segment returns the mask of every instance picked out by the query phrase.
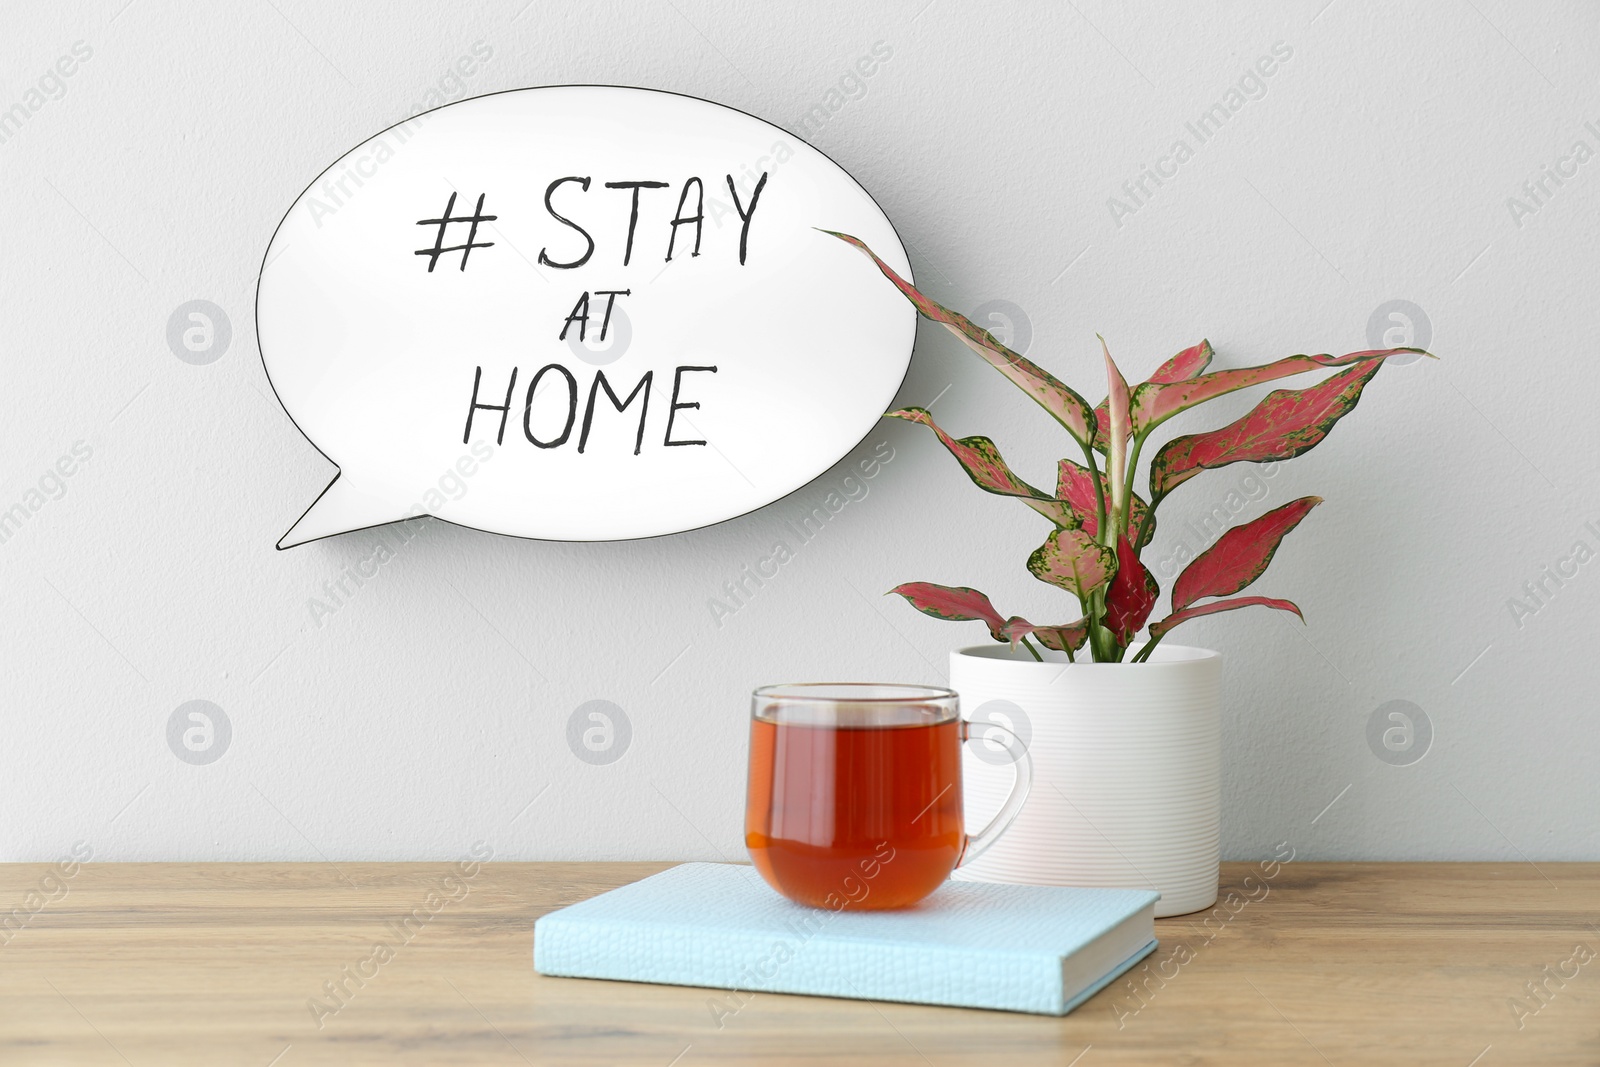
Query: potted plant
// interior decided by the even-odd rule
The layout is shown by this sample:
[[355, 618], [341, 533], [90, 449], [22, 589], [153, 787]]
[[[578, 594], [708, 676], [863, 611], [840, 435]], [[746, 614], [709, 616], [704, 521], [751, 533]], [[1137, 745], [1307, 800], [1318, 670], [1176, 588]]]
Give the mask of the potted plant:
[[[987, 881], [1096, 886], [1151, 886], [1162, 893], [1158, 916], [1209, 908], [1217, 898], [1220, 806], [1220, 654], [1161, 643], [1170, 630], [1194, 617], [1255, 605], [1302, 614], [1289, 600], [1240, 593], [1262, 575], [1282, 540], [1322, 499], [1304, 496], [1227, 531], [1174, 579], [1169, 614], [1149, 623], [1161, 590], [1140, 557], [1154, 535], [1156, 509], [1177, 487], [1201, 472], [1234, 463], [1285, 461], [1313, 447], [1352, 409], [1386, 357], [1420, 349], [1400, 348], [1331, 355], [1293, 355], [1261, 366], [1207, 372], [1214, 352], [1205, 340], [1174, 355], [1143, 383], [1130, 387], [1103, 342], [1108, 397], [1097, 406], [966, 319], [924, 296], [854, 237], [832, 233], [866, 253], [923, 316], [943, 326], [1052, 415], [1082, 452], [1083, 462], [1061, 458], [1054, 491], [1035, 488], [1010, 470], [992, 440], [982, 436], [952, 438], [920, 407], [887, 413], [929, 428], [980, 489], [1021, 501], [1053, 527], [1026, 563], [1033, 576], [1070, 594], [1072, 621], [1042, 625], [1002, 614], [976, 589], [913, 581], [891, 590], [936, 619], [984, 622], [996, 644], [953, 651], [949, 678], [968, 719], [1025, 720], [1036, 781], [1030, 797], [1010, 831], [961, 875]], [[1246, 415], [1223, 428], [1171, 439], [1149, 459], [1147, 496], [1133, 491], [1142, 451], [1152, 432], [1171, 418], [1220, 395], [1323, 367], [1338, 371], [1309, 388], [1274, 390]], [[1009, 776], [969, 774], [966, 802], [979, 810], [999, 803]]]

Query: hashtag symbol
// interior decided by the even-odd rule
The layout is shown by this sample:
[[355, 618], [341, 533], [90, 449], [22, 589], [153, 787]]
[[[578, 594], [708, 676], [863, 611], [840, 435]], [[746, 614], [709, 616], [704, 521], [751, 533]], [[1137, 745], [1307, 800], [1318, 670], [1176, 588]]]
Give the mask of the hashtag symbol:
[[[446, 253], [458, 251], [462, 252], [459, 269], [464, 272], [471, 249], [492, 247], [494, 242], [475, 242], [478, 225], [482, 222], [495, 220], [498, 216], [482, 214], [485, 195], [480, 193], [473, 215], [456, 217], [452, 214], [457, 194], [453, 192], [450, 196], [442, 218], [418, 220], [417, 225], [428, 226], [438, 225], [438, 232], [433, 248], [414, 251], [414, 255], [429, 256], [428, 272], [433, 272], [439, 257]], [[443, 243], [449, 226], [455, 223], [470, 223], [466, 243], [445, 247]]]

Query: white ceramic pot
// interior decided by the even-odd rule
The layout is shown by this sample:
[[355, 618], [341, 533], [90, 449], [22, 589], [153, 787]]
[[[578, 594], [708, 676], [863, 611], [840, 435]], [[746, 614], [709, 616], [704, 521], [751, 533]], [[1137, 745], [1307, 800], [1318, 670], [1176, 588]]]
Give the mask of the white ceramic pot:
[[[1027, 651], [997, 644], [963, 649], [951, 654], [950, 685], [960, 696], [962, 713], [980, 737], [983, 721], [1006, 726], [1025, 739], [1033, 762], [1033, 787], [1016, 822], [984, 853], [952, 876], [962, 880], [1049, 885], [1156, 888], [1161, 894], [1156, 916], [1178, 915], [1211, 907], [1218, 896], [1220, 793], [1220, 653], [1162, 643], [1145, 664], [1098, 664], [1044, 651], [1046, 662], [1036, 662]], [[998, 743], [969, 743], [963, 769], [967, 823], [982, 826], [1011, 789], [1010, 755]]]

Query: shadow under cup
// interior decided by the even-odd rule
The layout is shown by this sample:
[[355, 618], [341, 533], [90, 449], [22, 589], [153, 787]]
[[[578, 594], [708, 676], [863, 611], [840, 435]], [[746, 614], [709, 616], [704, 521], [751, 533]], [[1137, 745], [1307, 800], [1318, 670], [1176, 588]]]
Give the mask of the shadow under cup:
[[913, 905], [941, 885], [960, 860], [965, 843], [961, 781], [962, 728], [956, 694], [948, 690], [914, 686], [843, 683], [773, 686], [756, 690], [753, 697], [745, 844], [758, 871], [779, 893], [799, 903], [834, 910], [886, 909]]

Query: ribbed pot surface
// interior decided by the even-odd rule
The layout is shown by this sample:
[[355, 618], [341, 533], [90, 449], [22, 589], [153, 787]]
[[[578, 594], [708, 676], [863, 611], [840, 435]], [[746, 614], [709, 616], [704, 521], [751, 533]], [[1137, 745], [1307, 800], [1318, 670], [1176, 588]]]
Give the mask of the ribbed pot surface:
[[[1184, 914], [1211, 906], [1217, 900], [1220, 808], [1220, 653], [1162, 643], [1146, 664], [1038, 663], [1023, 650], [1021, 660], [1000, 644], [952, 652], [949, 684], [960, 695], [962, 715], [978, 724], [989, 721], [1016, 730], [1027, 741], [1034, 767], [1033, 787], [1017, 820], [987, 851], [954, 873], [956, 879], [1046, 885], [1155, 888], [1162, 894], [1156, 916]], [[964, 756], [963, 774], [968, 832], [975, 832], [1004, 801], [1013, 777], [1001, 748], [973, 740]]]

